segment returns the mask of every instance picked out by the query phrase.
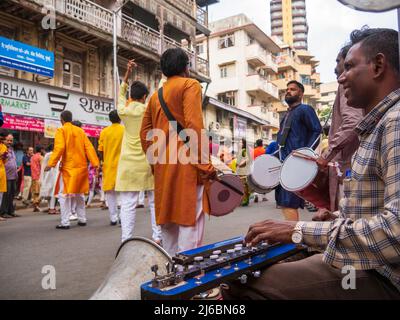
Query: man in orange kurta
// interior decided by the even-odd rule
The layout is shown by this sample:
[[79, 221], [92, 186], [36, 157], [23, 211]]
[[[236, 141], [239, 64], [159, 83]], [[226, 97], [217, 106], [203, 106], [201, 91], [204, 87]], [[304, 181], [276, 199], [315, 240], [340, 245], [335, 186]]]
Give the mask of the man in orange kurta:
[[[189, 78], [189, 60], [187, 54], [181, 49], [167, 49], [161, 57], [161, 69], [167, 80], [163, 85], [163, 97], [170, 111], [178, 122], [188, 131], [188, 129], [196, 133], [198, 143], [198, 151], [195, 155], [197, 162], [183, 163], [175, 160], [170, 151], [182, 150], [184, 143], [180, 138], [177, 142], [176, 131], [169, 128], [169, 122], [161, 107], [158, 97], [157, 92], [151, 97], [143, 118], [140, 136], [143, 149], [149, 159], [155, 145], [162, 143], [158, 139], [148, 139], [147, 135], [153, 132], [157, 135], [161, 129], [165, 136], [165, 145], [155, 152], [156, 157], [148, 161], [153, 164], [155, 183], [155, 207], [157, 224], [161, 225], [163, 248], [173, 256], [176, 252], [195, 248], [201, 245], [204, 231], [203, 194], [203, 181], [214, 178], [216, 174], [214, 167], [208, 162], [202, 161], [204, 150], [208, 155], [208, 137], [202, 137], [203, 123], [202, 110], [201, 87], [198, 81]], [[204, 144], [199, 146], [202, 139]]]
[[74, 198], [77, 204], [78, 226], [86, 226], [86, 220], [84, 194], [89, 192], [88, 167], [88, 159], [95, 168], [99, 168], [99, 161], [94, 148], [83, 130], [76, 126], [72, 125], [72, 113], [64, 110], [61, 114], [61, 122], [63, 126], [57, 130], [55, 137], [55, 143], [53, 152], [45, 169], [47, 171], [56, 166], [61, 158], [60, 171], [60, 176], [58, 180], [59, 199], [61, 212], [61, 224], [56, 226], [57, 229], [69, 229], [70, 222], [69, 217], [71, 210], [71, 199]]
[[124, 126], [120, 124], [121, 120], [118, 115], [117, 110], [112, 110], [109, 114], [109, 119], [112, 124], [102, 130], [100, 134], [98, 150], [103, 162], [102, 170], [103, 174], [103, 179], [102, 188], [105, 193], [106, 198], [110, 215], [110, 225], [116, 225], [118, 220], [118, 215], [117, 194], [115, 190], [116, 179], [119, 159], [120, 157], [122, 141], [124, 133]]

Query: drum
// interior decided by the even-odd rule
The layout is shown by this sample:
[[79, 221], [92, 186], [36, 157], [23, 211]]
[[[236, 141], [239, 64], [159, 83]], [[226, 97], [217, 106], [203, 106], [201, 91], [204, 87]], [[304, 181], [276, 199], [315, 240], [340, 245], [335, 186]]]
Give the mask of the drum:
[[218, 179], [212, 182], [210, 188], [209, 192], [210, 210], [210, 214], [214, 216], [222, 216], [232, 212], [236, 208], [241, 204], [244, 193], [244, 187], [240, 179], [237, 175], [229, 174], [223, 174], [218, 177]]
[[258, 156], [252, 164], [250, 169], [250, 173], [247, 178], [250, 189], [260, 194], [270, 193], [279, 183], [280, 174], [280, 170], [282, 165], [279, 159], [271, 155], [264, 155]]
[[91, 300], [141, 300], [140, 288], [141, 284], [154, 278], [154, 273], [150, 270], [153, 265], [159, 265], [158, 275], [162, 275], [167, 273], [164, 267], [167, 262], [172, 263], [172, 259], [164, 249], [151, 240], [141, 237], [134, 237], [122, 243], [117, 253], [115, 261], [105, 279], [96, 292], [92, 295]]
[[[294, 193], [298, 196], [311, 203], [318, 208], [330, 208], [329, 187], [329, 179], [328, 172], [323, 172], [318, 170], [318, 166], [315, 160], [319, 157], [311, 148], [302, 148], [292, 152], [285, 160], [280, 171], [280, 185], [286, 190]], [[300, 156], [295, 156], [297, 152]]]

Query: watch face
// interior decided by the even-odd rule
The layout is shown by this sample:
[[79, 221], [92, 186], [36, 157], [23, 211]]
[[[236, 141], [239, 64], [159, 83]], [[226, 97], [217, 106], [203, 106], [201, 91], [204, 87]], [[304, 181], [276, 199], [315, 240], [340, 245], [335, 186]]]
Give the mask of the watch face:
[[292, 241], [297, 244], [300, 244], [302, 241], [302, 234], [299, 232], [297, 231], [293, 233], [292, 236]]

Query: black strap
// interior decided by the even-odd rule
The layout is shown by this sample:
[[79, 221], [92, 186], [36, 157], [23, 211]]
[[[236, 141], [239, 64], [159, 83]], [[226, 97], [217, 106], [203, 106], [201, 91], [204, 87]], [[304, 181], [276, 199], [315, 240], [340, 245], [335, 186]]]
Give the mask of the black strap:
[[287, 117], [284, 122], [284, 126], [282, 134], [278, 142], [278, 143], [280, 147], [284, 147], [289, 133], [291, 128], [292, 118], [292, 113], [293, 112], [289, 111], [286, 116]]
[[160, 87], [158, 91], [158, 97], [162, 108], [171, 125], [176, 131], [180, 137], [185, 143], [185, 144], [189, 142], [190, 138], [190, 137], [186, 135], [184, 131], [184, 127], [177, 121], [170, 111], [163, 97], [163, 87]]

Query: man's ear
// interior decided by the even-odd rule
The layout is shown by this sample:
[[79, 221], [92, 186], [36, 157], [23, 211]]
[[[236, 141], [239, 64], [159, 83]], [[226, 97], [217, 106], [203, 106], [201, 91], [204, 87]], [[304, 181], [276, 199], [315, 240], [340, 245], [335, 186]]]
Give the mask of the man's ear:
[[381, 77], [387, 67], [387, 60], [384, 54], [380, 53], [378, 53], [373, 59], [373, 66], [374, 78], [378, 78]]

